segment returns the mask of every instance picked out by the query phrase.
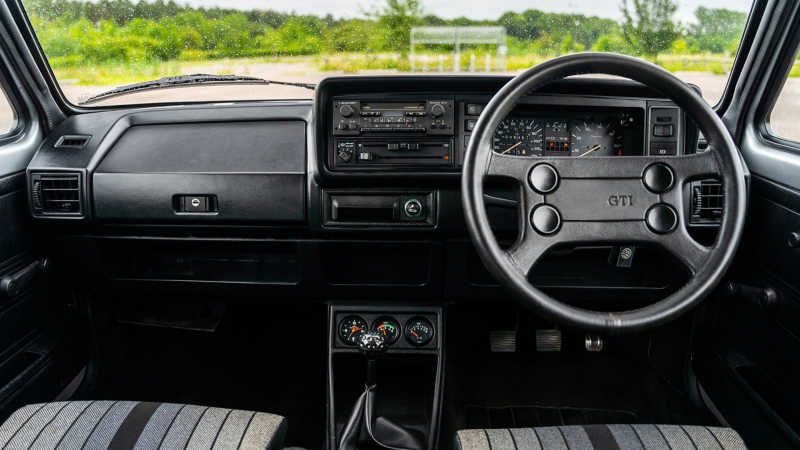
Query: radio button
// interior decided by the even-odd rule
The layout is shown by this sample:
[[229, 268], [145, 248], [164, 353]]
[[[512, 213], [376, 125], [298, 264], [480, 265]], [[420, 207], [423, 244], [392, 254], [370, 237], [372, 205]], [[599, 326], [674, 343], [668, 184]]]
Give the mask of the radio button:
[[353, 115], [354, 111], [352, 107], [349, 105], [343, 105], [340, 109], [340, 114], [345, 117], [349, 117]]
[[360, 132], [370, 132], [373, 130], [370, 128], [362, 128], [361, 127]]
[[394, 130], [391, 128], [382, 128], [382, 132], [391, 132]]
[[394, 150], [398, 150], [399, 148], [399, 144], [397, 143], [389, 143], [387, 147], [389, 151]]
[[409, 143], [408, 146], [408, 150], [418, 150], [419, 148], [419, 144], [417, 143]]
[[426, 131], [425, 127], [418, 127], [414, 129], [414, 131], [419, 132], [424, 132]]
[[344, 162], [348, 162], [350, 161], [352, 157], [352, 153], [346, 150], [343, 150], [338, 153], [339, 158]]

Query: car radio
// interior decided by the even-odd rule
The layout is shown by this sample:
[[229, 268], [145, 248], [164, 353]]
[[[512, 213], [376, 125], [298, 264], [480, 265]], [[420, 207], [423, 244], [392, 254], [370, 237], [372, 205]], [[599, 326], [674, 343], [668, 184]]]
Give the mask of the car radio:
[[343, 169], [376, 168], [421, 168], [431, 166], [453, 166], [453, 144], [455, 108], [453, 100], [415, 100], [372, 101], [337, 98], [333, 100], [332, 117], [333, 151], [329, 160], [332, 166]]
[[454, 109], [452, 100], [394, 101], [333, 100], [333, 136], [374, 136], [401, 135], [410, 137], [421, 136], [452, 136], [454, 132]]

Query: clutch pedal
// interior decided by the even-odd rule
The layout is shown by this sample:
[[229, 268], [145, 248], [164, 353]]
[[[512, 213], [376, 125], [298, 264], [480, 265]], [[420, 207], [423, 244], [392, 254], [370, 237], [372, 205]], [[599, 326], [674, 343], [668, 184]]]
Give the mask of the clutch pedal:
[[560, 330], [536, 330], [536, 341], [537, 351], [542, 352], [560, 352], [562, 345], [562, 334]]

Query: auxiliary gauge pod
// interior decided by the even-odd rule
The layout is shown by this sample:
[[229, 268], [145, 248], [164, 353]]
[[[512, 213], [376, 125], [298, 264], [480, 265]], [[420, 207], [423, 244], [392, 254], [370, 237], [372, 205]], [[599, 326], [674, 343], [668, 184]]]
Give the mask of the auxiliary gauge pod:
[[377, 360], [388, 352], [388, 345], [383, 334], [377, 331], [368, 331], [361, 336], [357, 343], [359, 353], [367, 359], [367, 378], [364, 392], [357, 401], [343, 430], [339, 445], [339, 450], [364, 450], [375, 447], [394, 450], [425, 450], [424, 435], [420, 431], [405, 428], [383, 417], [376, 417], [377, 365]]

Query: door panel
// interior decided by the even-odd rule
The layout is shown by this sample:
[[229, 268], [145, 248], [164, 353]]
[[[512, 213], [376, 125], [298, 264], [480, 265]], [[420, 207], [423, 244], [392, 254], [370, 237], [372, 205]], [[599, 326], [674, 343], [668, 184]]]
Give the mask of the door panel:
[[[776, 0], [768, 3], [775, 16], [765, 15], [762, 25], [770, 30], [748, 58], [749, 72], [738, 84], [737, 93], [723, 119], [740, 130], [738, 145], [751, 173], [751, 186], [746, 227], [740, 249], [722, 287], [710, 303], [709, 311], [693, 353], [693, 368], [703, 392], [720, 419], [737, 430], [751, 449], [800, 448], [800, 246], [790, 246], [790, 235], [800, 232], [800, 143], [783, 138], [796, 135], [795, 131], [782, 128], [783, 137], [775, 136], [767, 120], [783, 87], [789, 86], [788, 95], [796, 97], [796, 80], [785, 83], [794, 64], [800, 39], [800, 3]], [[788, 111], [783, 104], [781, 114], [797, 115], [799, 111]], [[774, 290], [774, 297], [766, 297], [767, 288]]]
[[28, 211], [25, 186], [25, 173], [20, 173], [0, 178], [0, 240], [0, 277], [13, 275], [44, 258], [50, 258], [55, 270], [49, 274], [39, 270], [29, 282], [20, 288], [18, 293], [12, 297], [0, 292], [0, 380], [0, 422], [18, 408], [31, 403], [55, 400], [86, 366], [89, 355], [86, 321], [80, 315], [76, 304], [64, 287], [64, 279], [54, 254], [47, 243], [41, 241]]

